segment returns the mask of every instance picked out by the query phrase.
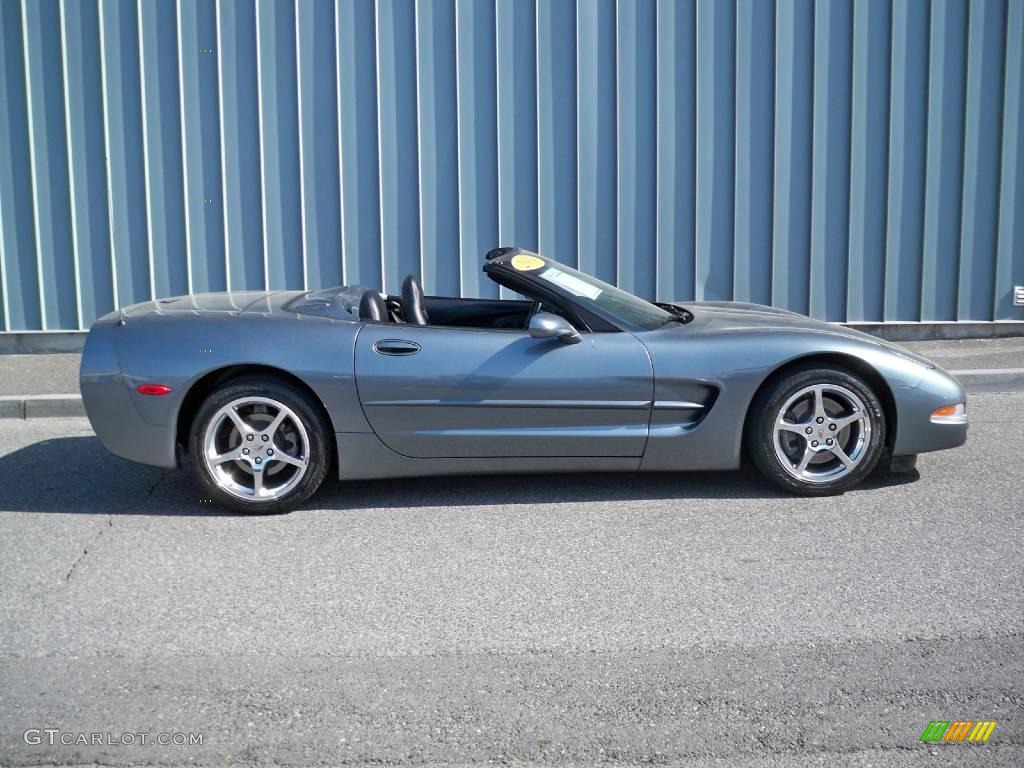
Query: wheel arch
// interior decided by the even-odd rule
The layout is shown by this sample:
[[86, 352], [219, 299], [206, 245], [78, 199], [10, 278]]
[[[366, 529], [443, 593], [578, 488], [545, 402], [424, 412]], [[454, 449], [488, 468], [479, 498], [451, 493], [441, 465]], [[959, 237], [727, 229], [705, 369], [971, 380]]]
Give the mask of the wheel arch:
[[894, 445], [898, 427], [896, 402], [890, 386], [878, 370], [864, 360], [853, 355], [832, 352], [816, 353], [801, 356], [782, 363], [769, 373], [760, 384], [748, 404], [743, 426], [741, 451], [745, 454], [747, 449], [747, 437], [749, 424], [755, 405], [763, 392], [777, 380], [796, 368], [805, 367], [809, 364], [821, 364], [845, 369], [861, 378], [872, 390], [881, 402], [885, 419], [885, 448], [891, 450]]
[[299, 389], [310, 397], [330, 434], [334, 435], [334, 428], [331, 416], [317, 392], [300, 377], [283, 369], [263, 364], [232, 364], [211, 370], [192, 383], [185, 395], [178, 413], [175, 428], [175, 443], [179, 451], [186, 452], [188, 445], [188, 435], [195, 417], [207, 397], [224, 384], [243, 378], [260, 376], [290, 385]]

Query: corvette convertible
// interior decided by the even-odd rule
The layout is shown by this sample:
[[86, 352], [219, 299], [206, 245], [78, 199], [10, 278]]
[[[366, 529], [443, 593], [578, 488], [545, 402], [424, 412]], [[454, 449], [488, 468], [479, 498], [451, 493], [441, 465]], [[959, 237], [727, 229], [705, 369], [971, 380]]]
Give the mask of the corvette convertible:
[[960, 446], [967, 439], [966, 397], [956, 380], [923, 357], [854, 330], [762, 305], [724, 302], [653, 303], [559, 263], [516, 247], [489, 251], [482, 270], [516, 299], [486, 299], [425, 296], [415, 276], [405, 277], [398, 296], [355, 285], [316, 291], [231, 292], [168, 298], [123, 308], [98, 319], [89, 333], [81, 362], [81, 392], [89, 419], [103, 446], [120, 457], [164, 468], [190, 465], [201, 488], [196, 494], [247, 513], [288, 510], [309, 498], [329, 474], [355, 479], [451, 474], [596, 471], [678, 472], [737, 468], [745, 454], [770, 481], [795, 494], [827, 495], [853, 488], [878, 466], [898, 471], [913, 467], [918, 453]]

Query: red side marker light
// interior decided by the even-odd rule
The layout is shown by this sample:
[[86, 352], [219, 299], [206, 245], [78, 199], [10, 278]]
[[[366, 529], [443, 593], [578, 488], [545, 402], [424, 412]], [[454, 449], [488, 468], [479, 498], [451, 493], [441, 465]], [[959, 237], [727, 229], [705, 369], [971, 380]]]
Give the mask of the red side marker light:
[[137, 391], [141, 394], [146, 395], [159, 396], [169, 394], [172, 390], [170, 386], [159, 384], [145, 384], [138, 386]]

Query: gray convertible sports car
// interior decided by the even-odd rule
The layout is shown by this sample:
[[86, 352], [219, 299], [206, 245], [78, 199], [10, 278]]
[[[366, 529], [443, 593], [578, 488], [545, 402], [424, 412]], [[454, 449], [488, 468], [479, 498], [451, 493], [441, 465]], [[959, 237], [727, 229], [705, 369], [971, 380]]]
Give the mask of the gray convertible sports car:
[[272, 512], [294, 507], [315, 492], [330, 471], [345, 479], [472, 473], [719, 470], [737, 468], [745, 452], [767, 477], [789, 491], [811, 495], [839, 493], [861, 482], [881, 460], [896, 468], [911, 468], [918, 453], [959, 446], [967, 439], [966, 396], [957, 381], [922, 357], [858, 332], [767, 306], [726, 302], [652, 303], [544, 257], [513, 247], [488, 252], [483, 269], [490, 278], [524, 299], [503, 300], [425, 297], [415, 276], [405, 277], [399, 297], [352, 285], [318, 291], [236, 292], [171, 298], [127, 307], [95, 322], [82, 357], [81, 389], [88, 416], [100, 440], [114, 455], [167, 469], [190, 463], [206, 496], [245, 512]]

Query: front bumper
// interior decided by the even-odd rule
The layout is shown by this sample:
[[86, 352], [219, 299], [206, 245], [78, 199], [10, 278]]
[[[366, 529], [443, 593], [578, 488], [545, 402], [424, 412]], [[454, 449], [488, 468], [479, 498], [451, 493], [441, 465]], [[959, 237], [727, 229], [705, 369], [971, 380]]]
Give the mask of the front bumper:
[[968, 421], [932, 421], [932, 414], [936, 409], [944, 406], [967, 402], [966, 394], [957, 380], [941, 369], [928, 369], [917, 386], [895, 388], [893, 392], [897, 408], [897, 435], [893, 448], [893, 456], [903, 456], [958, 447], [967, 441]]

